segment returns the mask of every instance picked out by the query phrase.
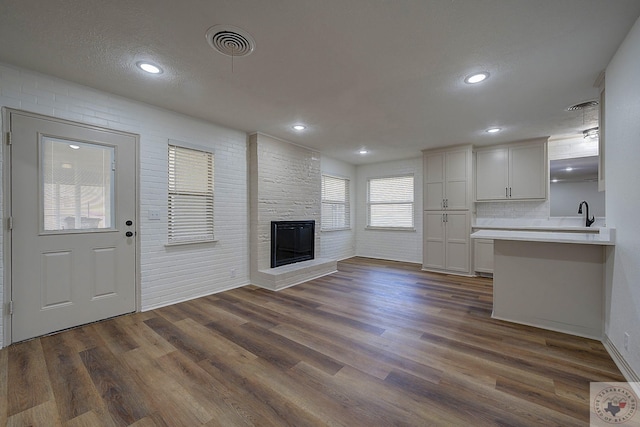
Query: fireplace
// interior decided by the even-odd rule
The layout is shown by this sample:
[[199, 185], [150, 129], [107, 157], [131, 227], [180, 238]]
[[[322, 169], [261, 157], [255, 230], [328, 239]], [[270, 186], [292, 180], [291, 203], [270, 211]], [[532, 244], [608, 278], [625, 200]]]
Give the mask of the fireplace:
[[314, 259], [315, 227], [315, 220], [309, 220], [305, 221], [271, 221], [271, 268], [294, 263], [302, 261]]

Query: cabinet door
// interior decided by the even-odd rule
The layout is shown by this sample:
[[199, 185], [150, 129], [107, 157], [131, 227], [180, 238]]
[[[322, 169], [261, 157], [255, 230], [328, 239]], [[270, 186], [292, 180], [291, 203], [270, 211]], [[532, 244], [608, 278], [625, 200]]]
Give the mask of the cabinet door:
[[469, 212], [445, 212], [446, 247], [445, 264], [446, 270], [464, 273], [469, 273], [470, 259], [470, 243]]
[[468, 184], [470, 179], [471, 149], [463, 149], [465, 150], [454, 151], [446, 153], [445, 170], [445, 188], [446, 210], [452, 209], [461, 210], [468, 209], [470, 198], [469, 190], [470, 186]]
[[425, 177], [424, 194], [424, 210], [440, 210], [444, 209], [443, 201], [445, 197], [445, 153], [435, 153], [433, 154], [425, 154], [424, 159], [424, 173]]
[[485, 239], [474, 239], [474, 269], [476, 272], [493, 273], [493, 240]]
[[423, 258], [423, 267], [426, 269], [445, 269], [445, 233], [444, 212], [428, 211], [424, 211], [424, 218]]
[[512, 147], [509, 150], [509, 178], [510, 188], [509, 190], [511, 199], [545, 199], [548, 180], [546, 170], [545, 144], [538, 143]]
[[475, 174], [476, 192], [476, 200], [502, 200], [508, 198], [508, 163], [509, 157], [507, 148], [498, 148], [496, 149], [476, 151], [476, 170]]

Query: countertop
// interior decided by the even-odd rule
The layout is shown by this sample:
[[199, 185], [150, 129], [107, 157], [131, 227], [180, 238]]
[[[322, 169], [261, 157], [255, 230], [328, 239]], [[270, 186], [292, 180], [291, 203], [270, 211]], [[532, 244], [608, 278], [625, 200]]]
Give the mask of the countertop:
[[509, 240], [512, 241], [524, 241], [537, 242], [560, 243], [600, 245], [608, 246], [615, 245], [615, 229], [600, 227], [597, 233], [575, 232], [537, 231], [511, 230], [484, 229], [475, 232], [471, 234], [471, 238], [476, 239]]
[[598, 229], [605, 226], [605, 218], [596, 218], [596, 222], [590, 227], [585, 227], [584, 219], [579, 217], [554, 217], [545, 219], [531, 219], [483, 218], [479, 218], [472, 224], [472, 228], [477, 230], [481, 229], [496, 230], [515, 230], [546, 231], [559, 232], [563, 231], [568, 232], [580, 232], [599, 233]]

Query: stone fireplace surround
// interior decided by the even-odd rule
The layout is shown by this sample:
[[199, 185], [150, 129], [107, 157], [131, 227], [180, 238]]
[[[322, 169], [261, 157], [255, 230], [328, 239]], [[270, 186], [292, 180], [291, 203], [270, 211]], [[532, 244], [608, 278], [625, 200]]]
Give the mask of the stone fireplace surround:
[[[320, 252], [321, 179], [320, 154], [310, 150], [261, 133], [249, 134], [250, 230], [250, 258], [251, 284], [272, 290], [279, 290], [332, 273], [337, 271], [337, 260], [324, 258]], [[290, 221], [292, 220], [316, 220], [315, 242], [316, 254], [315, 259], [282, 266], [270, 269], [271, 231], [271, 221]]]

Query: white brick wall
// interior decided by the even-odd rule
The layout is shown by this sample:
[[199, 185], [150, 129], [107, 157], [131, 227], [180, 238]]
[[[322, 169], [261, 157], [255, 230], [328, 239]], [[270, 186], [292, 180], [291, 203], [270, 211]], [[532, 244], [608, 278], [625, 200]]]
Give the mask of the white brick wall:
[[319, 153], [258, 133], [250, 136], [249, 143], [251, 174], [250, 180], [251, 184], [251, 272], [270, 268], [270, 243], [271, 221], [292, 220], [316, 220], [315, 248], [320, 248], [319, 232], [320, 222], [321, 178]]
[[[377, 258], [409, 262], [422, 263], [422, 238], [423, 188], [422, 157], [412, 159], [358, 166], [357, 170], [356, 225], [356, 252], [358, 256]], [[406, 175], [414, 173], [414, 215], [415, 231], [367, 230], [367, 182], [369, 178]]]
[[355, 240], [356, 218], [355, 212], [356, 208], [356, 166], [325, 156], [321, 156], [321, 170], [323, 174], [349, 179], [350, 187], [349, 191], [350, 195], [350, 203], [351, 217], [350, 219], [351, 229], [347, 230], [326, 231], [320, 233], [321, 247], [321, 257], [340, 260], [355, 256]]
[[[140, 223], [138, 229], [141, 242], [141, 308], [145, 310], [243, 285], [249, 282], [249, 265], [248, 242], [246, 134], [202, 121], [44, 75], [0, 64], [0, 105], [140, 134]], [[173, 247], [166, 247], [167, 165], [167, 139], [184, 141], [210, 148], [215, 154], [215, 225], [216, 243]], [[161, 212], [161, 220], [147, 220], [150, 208]], [[6, 318], [4, 311], [0, 319], [0, 347], [3, 342], [3, 332]], [[3, 266], [0, 264], [0, 303], [3, 303], [4, 287], [2, 281]]]

